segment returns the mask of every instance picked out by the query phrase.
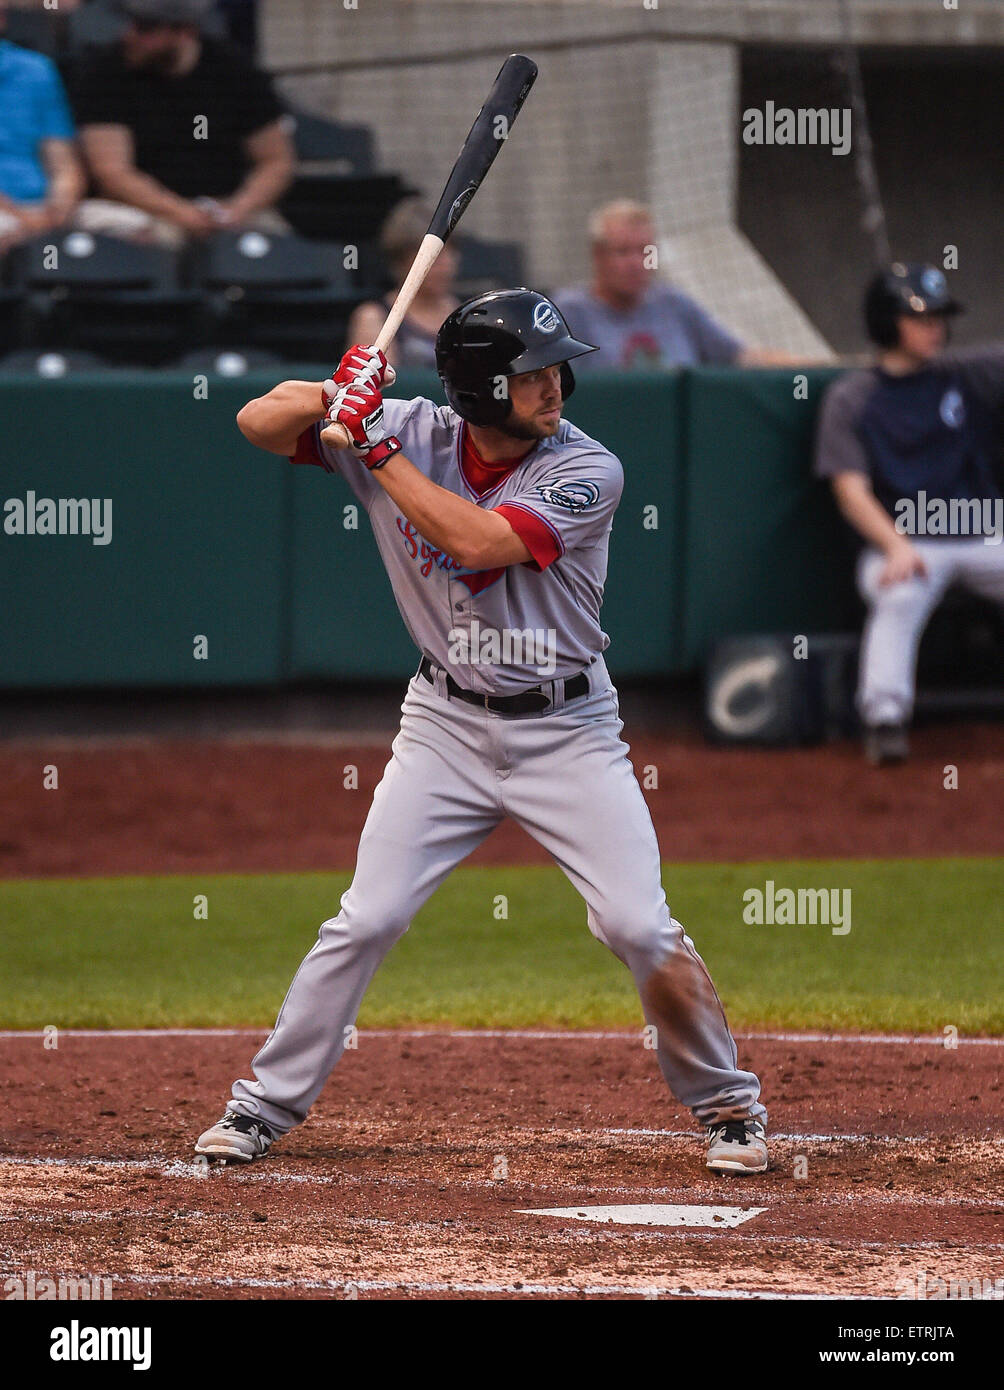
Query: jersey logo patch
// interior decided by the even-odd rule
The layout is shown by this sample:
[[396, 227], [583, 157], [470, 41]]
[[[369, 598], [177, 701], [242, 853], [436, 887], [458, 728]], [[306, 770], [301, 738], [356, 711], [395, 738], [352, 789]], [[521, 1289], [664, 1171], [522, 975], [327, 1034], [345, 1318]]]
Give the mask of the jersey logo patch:
[[600, 495], [599, 490], [593, 483], [581, 480], [574, 480], [549, 484], [545, 482], [536, 488], [538, 495], [547, 503], [564, 509], [573, 513], [579, 513], [597, 502]]
[[956, 430], [962, 425], [965, 417], [965, 405], [960, 391], [955, 388], [949, 388], [942, 398], [939, 409], [940, 416], [945, 425]]

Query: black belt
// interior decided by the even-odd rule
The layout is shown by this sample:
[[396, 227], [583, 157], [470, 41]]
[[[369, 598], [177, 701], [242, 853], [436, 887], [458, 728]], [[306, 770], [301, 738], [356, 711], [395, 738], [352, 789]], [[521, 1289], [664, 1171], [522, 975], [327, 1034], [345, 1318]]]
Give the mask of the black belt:
[[[452, 697], [494, 713], [515, 715], [537, 713], [551, 706], [551, 698], [540, 685], [513, 696], [502, 696], [484, 695], [461, 688], [448, 673], [446, 683], [448, 693]], [[583, 672], [575, 676], [564, 679], [564, 698], [566, 702], [589, 693], [589, 682], [587, 673]], [[430, 682], [434, 684], [433, 667], [428, 658], [423, 656], [418, 673]]]

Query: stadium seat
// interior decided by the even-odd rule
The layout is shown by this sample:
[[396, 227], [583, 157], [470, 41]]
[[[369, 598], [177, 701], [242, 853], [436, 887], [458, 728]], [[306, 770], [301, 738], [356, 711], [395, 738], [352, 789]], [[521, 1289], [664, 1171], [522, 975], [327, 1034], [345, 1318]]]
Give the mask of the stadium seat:
[[523, 253], [520, 244], [509, 242], [491, 242], [464, 235], [458, 238], [460, 261], [456, 282], [457, 293], [464, 299], [495, 289], [520, 285], [524, 283]]
[[289, 236], [273, 235], [254, 231], [223, 232], [192, 249], [190, 271], [193, 282], [211, 291], [224, 291], [233, 300], [245, 292], [257, 292], [322, 290], [338, 285], [350, 288], [349, 274], [343, 267], [343, 247]]
[[23, 349], [8, 354], [0, 360], [0, 374], [30, 374], [49, 379], [59, 379], [71, 374], [110, 370], [110, 365], [95, 354], [78, 350], [61, 351], [56, 349]]
[[362, 247], [362, 243], [374, 241], [387, 214], [398, 201], [413, 190], [405, 186], [397, 174], [375, 173], [375, 151], [373, 135], [369, 127], [343, 124], [296, 108], [288, 108], [287, 117], [292, 129], [298, 162], [295, 180], [282, 201], [281, 210], [294, 229], [305, 237], [329, 240], [336, 239]]
[[176, 362], [171, 364], [172, 369], [198, 374], [215, 375], [226, 377], [239, 377], [254, 371], [280, 367], [282, 361], [273, 354], [259, 349], [242, 347], [213, 347], [200, 349], [187, 354]]
[[86, 232], [72, 231], [55, 236], [42, 236], [11, 252], [11, 282], [26, 295], [28, 346], [82, 349], [97, 352], [118, 364], [154, 365], [179, 354], [202, 340], [200, 295], [179, 285], [177, 259], [172, 252]]
[[207, 296], [213, 343], [222, 346], [236, 342], [303, 360], [316, 356], [325, 359], [331, 355], [332, 345], [342, 343], [352, 307], [374, 291], [358, 272], [344, 268], [344, 247], [290, 236], [278, 237], [255, 232], [225, 233], [194, 250], [191, 277]]
[[24, 318], [24, 295], [6, 287], [0, 289], [0, 352], [17, 348], [23, 343], [25, 335]]
[[314, 166], [308, 171], [316, 173], [367, 175], [374, 173], [374, 144], [372, 132], [368, 127], [344, 124], [291, 107], [287, 113], [294, 124], [293, 132], [297, 158], [302, 172], [308, 172], [307, 165]]
[[311, 173], [309, 164], [306, 172], [298, 172], [293, 184], [280, 204], [280, 211], [299, 234], [306, 237], [340, 241], [344, 244], [357, 244], [377, 238], [384, 221], [391, 210], [402, 198], [417, 193], [417, 189], [403, 182], [398, 174], [356, 174]]

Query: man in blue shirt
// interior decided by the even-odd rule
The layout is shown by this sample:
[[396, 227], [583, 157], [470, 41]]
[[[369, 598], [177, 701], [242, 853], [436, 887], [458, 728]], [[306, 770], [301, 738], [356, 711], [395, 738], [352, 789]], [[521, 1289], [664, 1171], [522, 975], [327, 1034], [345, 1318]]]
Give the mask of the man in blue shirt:
[[[74, 126], [59, 74], [49, 58], [15, 45], [0, 37], [0, 254], [22, 240], [59, 228], [69, 220], [82, 194], [84, 181], [74, 146]], [[7, 0], [0, 0], [0, 35], [7, 28]]]
[[579, 335], [598, 346], [598, 351], [590, 355], [584, 370], [667, 368], [697, 365], [787, 365], [797, 360], [783, 353], [745, 347], [734, 335], [685, 294], [657, 280], [651, 262], [656, 230], [646, 206], [624, 198], [607, 204], [593, 212], [589, 225], [593, 270], [592, 284], [559, 290], [552, 298]]
[[842, 375], [826, 391], [818, 423], [816, 474], [830, 479], [839, 508], [866, 543], [858, 563], [858, 585], [869, 611], [861, 647], [858, 699], [868, 758], [879, 765], [902, 761], [908, 754], [907, 728], [912, 714], [917, 650], [924, 628], [950, 584], [959, 584], [1004, 606], [1004, 503], [1001, 490], [1001, 427], [1004, 422], [1004, 344], [945, 352], [948, 317], [961, 311], [937, 266], [895, 264], [874, 278], [864, 302], [868, 333], [879, 349], [874, 367]]

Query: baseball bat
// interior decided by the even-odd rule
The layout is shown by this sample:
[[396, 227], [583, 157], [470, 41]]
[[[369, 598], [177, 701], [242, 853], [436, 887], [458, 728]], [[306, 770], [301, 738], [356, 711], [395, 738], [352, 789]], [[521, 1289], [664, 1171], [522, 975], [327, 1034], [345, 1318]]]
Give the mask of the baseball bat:
[[[392, 342], [406, 313], [428, 273], [479, 188], [506, 138], [537, 76], [537, 64], [523, 55], [513, 54], [506, 59], [463, 144], [411, 268], [373, 345], [382, 351]], [[321, 438], [333, 448], [343, 448], [349, 445], [349, 437], [343, 426], [334, 422], [321, 431]]]

